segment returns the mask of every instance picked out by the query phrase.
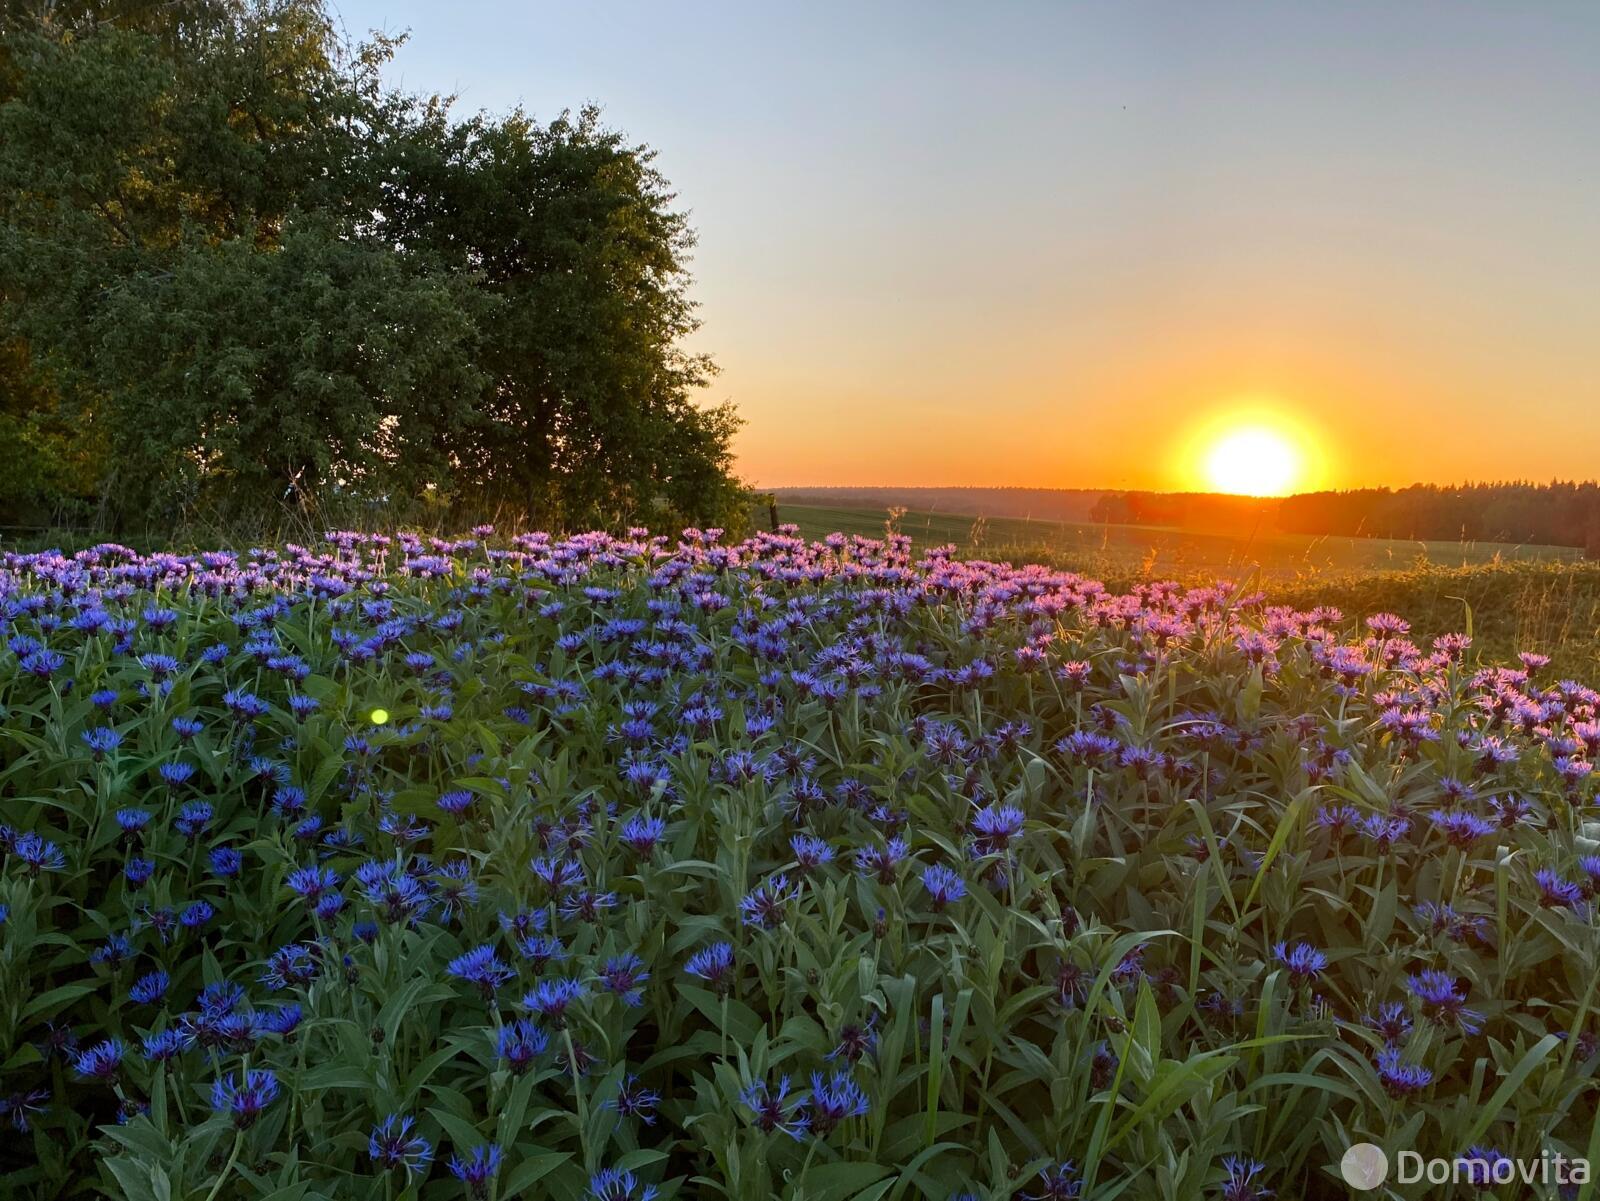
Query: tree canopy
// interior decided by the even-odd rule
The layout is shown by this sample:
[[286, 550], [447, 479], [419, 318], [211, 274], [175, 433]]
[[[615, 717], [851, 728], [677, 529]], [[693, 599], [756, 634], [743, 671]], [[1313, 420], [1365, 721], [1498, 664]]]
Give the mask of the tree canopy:
[[174, 4], [11, 4], [0, 37], [0, 516], [97, 512], [112, 529], [202, 517], [235, 521], [297, 512], [327, 520], [377, 507], [399, 519], [430, 509], [453, 519], [499, 516], [560, 525], [723, 521], [739, 507], [740, 492], [729, 471], [733, 410], [696, 403], [715, 366], [684, 346], [696, 323], [687, 264], [694, 236], [649, 148], [631, 144], [590, 109], [541, 123], [524, 113], [458, 115], [447, 98], [395, 92], [381, 78], [395, 41], [350, 42], [338, 34], [321, 0], [197, 0]]

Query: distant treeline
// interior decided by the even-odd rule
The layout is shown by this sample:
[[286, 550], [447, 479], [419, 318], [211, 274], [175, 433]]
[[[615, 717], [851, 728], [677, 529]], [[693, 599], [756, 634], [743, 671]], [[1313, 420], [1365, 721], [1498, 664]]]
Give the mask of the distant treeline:
[[1279, 500], [1217, 493], [1178, 493], [1117, 492], [1103, 494], [1090, 510], [1089, 520], [1108, 523], [1191, 528], [1232, 532], [1255, 530], [1270, 532], [1276, 529]]
[[1284, 498], [1278, 506], [1278, 527], [1285, 532], [1428, 540], [1488, 541], [1581, 547], [1592, 557], [1600, 557], [1600, 483], [1558, 481], [1545, 484], [1522, 482], [1449, 485], [1413, 485], [1406, 488], [1307, 493]]
[[1557, 481], [1545, 484], [1522, 482], [1451, 485], [1418, 484], [1399, 489], [1381, 488], [1305, 493], [1275, 500], [1225, 495], [1116, 492], [1103, 494], [1090, 511], [1091, 520], [1110, 523], [1236, 531], [1242, 528], [1305, 534], [1413, 540], [1523, 543], [1584, 548], [1591, 557], [1600, 557], [1600, 484]]
[[1052, 489], [1009, 487], [848, 487], [822, 486], [777, 488], [774, 492], [780, 504], [827, 507], [896, 507], [963, 515], [1074, 522], [1091, 521], [1090, 510], [1103, 495], [1104, 489]]

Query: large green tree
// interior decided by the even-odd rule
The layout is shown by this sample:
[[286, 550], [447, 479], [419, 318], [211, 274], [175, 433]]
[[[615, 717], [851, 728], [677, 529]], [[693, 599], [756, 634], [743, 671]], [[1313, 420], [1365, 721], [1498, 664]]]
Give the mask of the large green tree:
[[390, 92], [380, 79], [392, 42], [351, 45], [337, 36], [320, 0], [201, 0], [174, 4], [11, 4], [0, 32], [0, 437], [13, 433], [0, 513], [73, 500], [121, 525], [204, 516], [279, 518], [288, 510], [327, 520], [378, 505], [398, 519], [427, 503], [460, 518], [488, 514], [564, 523], [722, 519], [737, 509], [739, 492], [728, 471], [733, 413], [694, 402], [714, 368], [682, 347], [695, 322], [686, 264], [693, 237], [650, 153], [603, 126], [593, 110], [541, 124], [522, 113], [457, 117], [446, 100]]

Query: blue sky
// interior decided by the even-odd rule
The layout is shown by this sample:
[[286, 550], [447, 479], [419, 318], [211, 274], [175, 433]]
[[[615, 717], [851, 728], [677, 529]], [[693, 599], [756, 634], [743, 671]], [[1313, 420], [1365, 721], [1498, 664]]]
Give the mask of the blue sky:
[[724, 367], [708, 398], [735, 400], [748, 422], [739, 444], [743, 472], [758, 483], [1006, 484], [1167, 487], [1190, 483], [1197, 433], [1265, 413], [1315, 448], [1316, 482], [1335, 484], [1593, 474], [1600, 451], [1600, 338], [1600, 132], [1600, 4], [1498, 3], [499, 4], [340, 0], [348, 30], [412, 31], [389, 77], [413, 91], [457, 92], [462, 109], [524, 107], [541, 119], [594, 100], [612, 125], [653, 147], [701, 236], [694, 266], [705, 325], [697, 339]]

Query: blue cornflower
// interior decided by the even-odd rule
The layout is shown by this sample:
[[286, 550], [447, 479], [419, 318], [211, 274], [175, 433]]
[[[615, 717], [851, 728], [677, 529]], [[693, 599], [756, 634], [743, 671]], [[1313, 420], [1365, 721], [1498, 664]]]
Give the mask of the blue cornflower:
[[152, 1062], [163, 1062], [173, 1059], [184, 1051], [190, 1044], [183, 1031], [178, 1028], [170, 1028], [155, 1034], [147, 1036], [143, 1039], [143, 1057]]
[[458, 817], [470, 807], [474, 799], [474, 795], [468, 790], [455, 790], [443, 793], [437, 800], [437, 806], [445, 812]]
[[834, 848], [822, 838], [804, 833], [797, 833], [790, 838], [790, 845], [795, 858], [797, 870], [803, 875], [815, 870], [831, 862], [835, 856]]
[[818, 1138], [824, 1138], [844, 1119], [865, 1114], [869, 1108], [869, 1102], [864, 1092], [847, 1071], [837, 1071], [829, 1079], [816, 1072], [812, 1073], [812, 1092], [809, 1105], [811, 1130]]
[[433, 1158], [433, 1148], [427, 1140], [411, 1133], [416, 1123], [412, 1117], [392, 1114], [373, 1129], [369, 1137], [369, 1157], [382, 1168], [403, 1167], [408, 1175], [426, 1168]]
[[196, 718], [181, 716], [174, 717], [171, 724], [174, 731], [185, 741], [192, 739], [204, 730], [204, 723]]
[[650, 972], [644, 969], [644, 962], [636, 955], [630, 952], [607, 960], [600, 966], [599, 973], [603, 986], [609, 991], [617, 995], [630, 1007], [639, 1007], [642, 1003], [642, 985], [650, 979]]
[[143, 831], [151, 819], [151, 815], [148, 811], [130, 808], [116, 810], [115, 819], [120, 829], [127, 835], [136, 835]]
[[1366, 1014], [1361, 1019], [1363, 1024], [1381, 1034], [1390, 1045], [1395, 1045], [1403, 1041], [1413, 1028], [1413, 1022], [1402, 1002], [1387, 1002], [1378, 1008], [1377, 1014]]
[[734, 949], [729, 942], [717, 942], [696, 952], [686, 962], [685, 971], [689, 974], [707, 981], [719, 994], [726, 991], [731, 982], [735, 964]]
[[1290, 947], [1286, 942], [1280, 941], [1273, 946], [1273, 956], [1287, 967], [1296, 983], [1303, 983], [1312, 979], [1326, 969], [1328, 962], [1327, 955], [1303, 940]]
[[271, 1070], [253, 1069], [247, 1071], [242, 1082], [237, 1084], [230, 1080], [218, 1080], [213, 1083], [211, 1094], [212, 1109], [218, 1113], [230, 1113], [234, 1127], [242, 1130], [250, 1127], [280, 1093], [279, 1081]]
[[1083, 1184], [1074, 1161], [1069, 1160], [1042, 1169], [1039, 1175], [1039, 1192], [1031, 1194], [1021, 1194], [1025, 1201], [1073, 1201], [1080, 1196]]
[[170, 976], [164, 971], [157, 970], [141, 977], [129, 988], [129, 1000], [136, 1004], [157, 1004], [164, 998], [170, 984]]
[[1557, 908], [1572, 908], [1580, 904], [1583, 898], [1582, 890], [1576, 885], [1566, 880], [1556, 872], [1550, 869], [1539, 869], [1534, 873], [1536, 883], [1540, 890], [1540, 904], [1546, 907]]
[[1266, 1169], [1264, 1164], [1245, 1157], [1228, 1155], [1223, 1158], [1222, 1167], [1225, 1174], [1221, 1189], [1222, 1201], [1257, 1201], [1273, 1195], [1273, 1191], [1253, 1182]]
[[234, 1012], [244, 1000], [244, 989], [241, 985], [224, 980], [206, 985], [197, 998], [196, 1003], [201, 1010], [209, 1014], [218, 1015]]
[[880, 883], [887, 885], [895, 883], [898, 866], [906, 859], [909, 852], [908, 842], [903, 837], [895, 837], [888, 840], [885, 846], [867, 845], [856, 852], [856, 869], [863, 875], [875, 876]]
[[1466, 1008], [1466, 991], [1455, 979], [1443, 971], [1429, 970], [1408, 977], [1407, 987], [1422, 1005], [1424, 1014], [1437, 1025], [1454, 1025], [1467, 1035], [1477, 1034], [1481, 1027], [1483, 1014]]
[[1462, 809], [1430, 812], [1430, 820], [1451, 845], [1464, 849], [1477, 840], [1492, 835], [1497, 828], [1494, 824]]
[[926, 867], [922, 874], [922, 881], [932, 900], [935, 911], [941, 911], [949, 904], [960, 901], [966, 895], [966, 886], [961, 876], [949, 867], [941, 864]]
[[1376, 1068], [1379, 1080], [1387, 1093], [1397, 1099], [1409, 1096], [1427, 1087], [1433, 1080], [1433, 1072], [1420, 1064], [1407, 1064], [1402, 1061], [1401, 1052], [1397, 1047], [1390, 1046], [1379, 1052], [1376, 1061]]
[[655, 1121], [655, 1109], [662, 1099], [658, 1093], [640, 1084], [636, 1075], [629, 1074], [619, 1088], [616, 1097], [604, 1103], [606, 1108], [614, 1110], [621, 1117], [637, 1117], [647, 1125], [653, 1125]]
[[229, 878], [237, 876], [242, 866], [242, 856], [238, 850], [230, 847], [220, 847], [210, 850], [208, 857], [212, 870], [218, 877]]
[[179, 914], [179, 922], [186, 929], [197, 929], [207, 924], [215, 916], [216, 910], [208, 901], [200, 900], [190, 904]]
[[172, 609], [153, 607], [145, 609], [142, 616], [147, 626], [158, 632], [166, 629], [175, 624], [179, 619], [178, 613]]
[[77, 1055], [74, 1061], [74, 1069], [80, 1076], [107, 1081], [113, 1080], [117, 1075], [126, 1052], [126, 1046], [120, 1039], [105, 1039]]
[[155, 871], [155, 864], [151, 859], [134, 856], [128, 859], [124, 866], [124, 876], [129, 888], [136, 889], [141, 887], [148, 881]]
[[285, 882], [292, 891], [310, 901], [314, 901], [326, 892], [336, 889], [340, 882], [339, 876], [332, 869], [316, 866], [311, 866], [290, 872]]
[[1458, 1162], [1464, 1164], [1467, 1181], [1478, 1189], [1487, 1190], [1514, 1177], [1513, 1172], [1496, 1172], [1499, 1165], [1508, 1163], [1508, 1157], [1496, 1149], [1474, 1144]]
[[661, 818], [635, 815], [624, 824], [620, 832], [621, 841], [626, 845], [638, 856], [642, 858], [647, 856], [652, 852], [665, 830], [665, 821]]
[[564, 1025], [566, 1009], [584, 996], [586, 991], [584, 984], [578, 979], [559, 978], [541, 982], [523, 998], [523, 1005], [536, 1014], [558, 1026]]
[[790, 1097], [790, 1078], [786, 1075], [780, 1078], [776, 1088], [770, 1088], [765, 1081], [756, 1081], [744, 1086], [739, 1095], [739, 1100], [752, 1111], [755, 1126], [764, 1133], [779, 1131], [799, 1141], [809, 1128], [810, 1120], [803, 1101]]
[[164, 783], [172, 787], [176, 787], [186, 783], [194, 776], [197, 770], [195, 765], [184, 762], [170, 762], [161, 764], [158, 770], [158, 774]]
[[771, 930], [782, 924], [786, 917], [788, 905], [798, 891], [789, 882], [786, 876], [779, 874], [764, 882], [741, 899], [739, 907], [743, 923], [765, 930]]
[[653, 1201], [659, 1190], [654, 1186], [638, 1181], [632, 1172], [607, 1168], [592, 1176], [590, 1182], [590, 1195], [597, 1201]]
[[502, 1155], [500, 1148], [492, 1143], [474, 1147], [465, 1160], [460, 1155], [452, 1155], [448, 1165], [450, 1172], [467, 1185], [470, 1194], [474, 1199], [487, 1197], [491, 1179], [501, 1167]]
[[267, 958], [265, 971], [258, 980], [271, 991], [280, 991], [286, 988], [309, 985], [320, 973], [322, 965], [319, 947], [315, 944], [294, 943], [280, 947]]
[[356, 878], [362, 887], [367, 900], [374, 905], [385, 920], [392, 923], [411, 921], [425, 914], [432, 901], [424, 885], [406, 873], [398, 864], [391, 861], [369, 861], [357, 869]]
[[174, 828], [186, 838], [192, 840], [198, 837], [210, 824], [214, 816], [214, 811], [211, 805], [203, 801], [196, 800], [185, 803], [174, 821]]
[[100, 710], [108, 710], [115, 706], [119, 698], [118, 692], [113, 689], [101, 689], [91, 693], [89, 700]]
[[485, 1000], [491, 999], [499, 986], [514, 977], [514, 971], [500, 959], [494, 948], [489, 945], [482, 945], [450, 961], [446, 968], [449, 974], [476, 986]]
[[176, 673], [181, 667], [179, 660], [170, 655], [158, 653], [152, 653], [139, 656], [139, 663], [158, 680]]
[[81, 737], [97, 760], [116, 749], [121, 744], [122, 734], [111, 727], [98, 727], [94, 729], [82, 732]]
[[535, 1024], [524, 1019], [519, 1019], [499, 1029], [496, 1039], [496, 1048], [498, 1057], [506, 1060], [514, 1076], [525, 1074], [548, 1048], [548, 1036]]
[[18, 837], [12, 847], [12, 854], [25, 866], [28, 876], [37, 876], [44, 871], [60, 871], [64, 869], [66, 861], [63, 853], [54, 843], [47, 841], [36, 833], [30, 832]]
[[267, 1032], [285, 1037], [294, 1033], [304, 1019], [304, 1009], [298, 1004], [291, 1003], [257, 1011], [256, 1016], [260, 1027]]
[[24, 672], [42, 679], [48, 677], [65, 666], [66, 660], [62, 654], [51, 650], [38, 650], [22, 657], [19, 666]]
[[1013, 839], [1021, 832], [1026, 817], [1020, 809], [1010, 806], [991, 804], [979, 810], [972, 820], [973, 851], [979, 857], [1006, 853]]
[[91, 962], [103, 964], [116, 969], [133, 956], [134, 952], [132, 945], [125, 935], [112, 933], [105, 942], [91, 953]]

